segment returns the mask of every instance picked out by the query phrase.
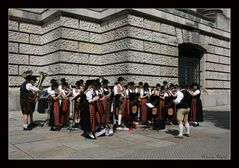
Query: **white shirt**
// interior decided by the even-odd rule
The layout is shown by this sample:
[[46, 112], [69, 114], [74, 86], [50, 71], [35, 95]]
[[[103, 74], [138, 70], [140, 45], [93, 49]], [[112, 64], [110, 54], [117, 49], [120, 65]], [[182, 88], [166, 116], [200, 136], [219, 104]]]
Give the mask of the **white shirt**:
[[149, 93], [149, 95], [151, 95], [151, 91], [150, 90], [148, 91], [144, 91], [142, 88], [140, 92], [140, 95], [141, 99], [144, 95], [144, 93]]
[[173, 101], [176, 105], [180, 103], [184, 96], [182, 92], [181, 93], [182, 90], [179, 91], [179, 90], [176, 92], [177, 98], [174, 100]]
[[37, 87], [33, 86], [31, 83], [27, 83], [26, 85], [26, 89], [29, 91], [35, 92], [40, 91]]
[[196, 96], [196, 95], [200, 94], [200, 90], [197, 89], [197, 90], [192, 93], [192, 96]]
[[72, 93], [74, 98], [75, 96], [79, 95], [80, 92], [78, 91], [77, 93], [76, 90], [80, 90], [81, 89], [74, 88]]
[[84, 94], [86, 94], [86, 98], [88, 101], [89, 102], [93, 102], [93, 94], [94, 92], [92, 87], [90, 90], [89, 90]]
[[122, 92], [118, 92], [118, 87], [120, 87], [120, 90], [123, 90], [123, 87], [119, 84], [117, 85], [115, 85], [114, 88], [114, 95], [120, 94], [124, 94]]
[[51, 86], [47, 88], [47, 91], [50, 96], [50, 91], [52, 90]]

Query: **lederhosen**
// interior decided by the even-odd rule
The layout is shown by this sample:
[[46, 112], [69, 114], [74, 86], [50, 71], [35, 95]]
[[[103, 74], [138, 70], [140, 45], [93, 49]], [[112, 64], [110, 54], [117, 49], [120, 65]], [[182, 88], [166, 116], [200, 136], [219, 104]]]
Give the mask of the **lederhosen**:
[[[114, 103], [115, 107], [114, 108], [117, 116], [119, 114], [119, 110], [123, 111], [122, 112], [122, 116], [123, 115], [125, 106], [125, 99], [122, 99], [122, 94], [116, 94], [115, 97], [115, 102]], [[116, 86], [119, 87], [121, 86]]]
[[26, 88], [26, 85], [29, 83], [25, 81], [21, 86], [20, 89], [20, 104], [22, 112], [22, 114], [32, 114], [34, 112], [35, 106], [35, 99], [31, 96], [32, 94], [30, 90], [29, 92]]
[[[56, 126], [60, 125], [60, 106], [59, 99], [54, 100], [52, 96], [51, 98], [50, 111], [49, 127], [50, 126]], [[54, 95], [57, 96], [57, 95], [58, 94]]]
[[202, 122], [203, 120], [203, 114], [202, 103], [200, 97], [201, 94], [199, 94], [193, 97], [192, 98], [191, 106], [189, 116], [190, 121], [198, 122]]

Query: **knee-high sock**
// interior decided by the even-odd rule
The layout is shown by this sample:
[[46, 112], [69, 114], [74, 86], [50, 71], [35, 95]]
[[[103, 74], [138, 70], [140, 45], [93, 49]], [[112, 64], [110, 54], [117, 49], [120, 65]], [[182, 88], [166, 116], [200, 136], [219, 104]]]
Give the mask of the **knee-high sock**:
[[121, 125], [122, 114], [119, 114], [118, 117], [118, 125]]
[[179, 123], [179, 136], [182, 136], [183, 134], [183, 124], [181, 123]]
[[190, 134], [190, 126], [188, 120], [186, 123], [185, 121], [186, 133], [189, 134]]

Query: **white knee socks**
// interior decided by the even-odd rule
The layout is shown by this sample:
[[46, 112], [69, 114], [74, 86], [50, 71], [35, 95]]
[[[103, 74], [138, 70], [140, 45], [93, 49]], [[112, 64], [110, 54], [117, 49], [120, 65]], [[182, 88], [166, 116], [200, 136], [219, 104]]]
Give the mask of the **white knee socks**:
[[190, 127], [189, 122], [185, 122], [186, 132], [186, 134], [190, 134]]
[[183, 136], [183, 124], [181, 123], [179, 123], [179, 135], [177, 136]]
[[118, 117], [118, 125], [121, 125], [122, 114], [119, 114]]

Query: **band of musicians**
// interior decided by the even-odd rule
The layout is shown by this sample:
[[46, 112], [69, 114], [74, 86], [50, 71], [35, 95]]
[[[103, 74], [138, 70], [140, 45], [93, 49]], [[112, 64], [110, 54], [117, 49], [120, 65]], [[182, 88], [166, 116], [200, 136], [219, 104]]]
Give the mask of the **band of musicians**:
[[[50, 131], [59, 131], [63, 128], [70, 127], [83, 130], [82, 136], [89, 139], [97, 139], [97, 129], [109, 127], [110, 124], [114, 130], [127, 128], [130, 129], [136, 128], [139, 124], [155, 128], [166, 125], [178, 125], [179, 129], [179, 133], [176, 137], [180, 138], [183, 136], [190, 136], [190, 126], [197, 127], [203, 120], [203, 116], [202, 103], [200, 97], [201, 92], [199, 84], [193, 83], [188, 86], [184, 84], [171, 84], [165, 81], [161, 84], [159, 83], [155, 86], [151, 86], [146, 82], [140, 82], [136, 84], [132, 81], [128, 82], [125, 78], [120, 77], [112, 85], [107, 79], [103, 78], [92, 79], [84, 81], [80, 79], [72, 87], [64, 77], [59, 82], [55, 79], [51, 79], [48, 88], [43, 89], [41, 85], [43, 80], [48, 75], [42, 74], [38, 80], [31, 72], [23, 75], [25, 79], [24, 83], [20, 86], [20, 103], [23, 116], [23, 130], [26, 131], [32, 130], [36, 125], [33, 114], [38, 100], [38, 109], [45, 109], [48, 114], [46, 121]], [[183, 127], [186, 126], [186, 133], [183, 135]], [[42, 96], [46, 97], [43, 102]]]

